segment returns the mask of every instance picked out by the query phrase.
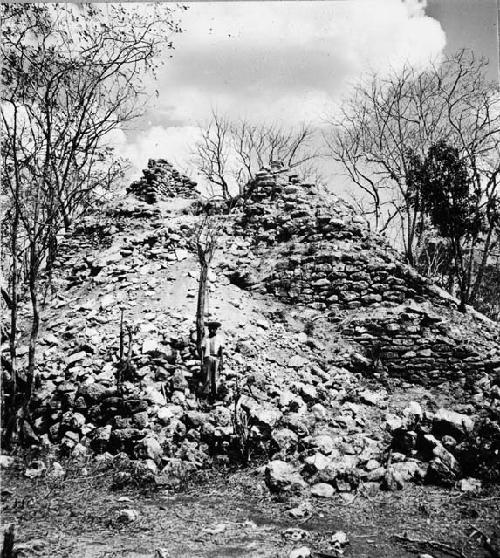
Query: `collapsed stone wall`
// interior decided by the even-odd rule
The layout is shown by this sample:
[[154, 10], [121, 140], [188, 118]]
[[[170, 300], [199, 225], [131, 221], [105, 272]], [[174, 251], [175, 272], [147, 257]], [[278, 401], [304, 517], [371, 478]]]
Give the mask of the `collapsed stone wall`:
[[[161, 270], [188, 257], [188, 240], [192, 234], [187, 223], [165, 223], [157, 209], [137, 200], [125, 200], [108, 209], [106, 218], [89, 216], [63, 244], [55, 275], [62, 292], [71, 294], [57, 298], [42, 319], [38, 376], [41, 384], [31, 400], [33, 423], [23, 423], [25, 439], [35, 444], [56, 444], [68, 454], [80, 457], [90, 448], [97, 452], [125, 453], [143, 459], [151, 472], [156, 473], [159, 465], [176, 468], [181, 461], [200, 466], [208, 459], [207, 451], [198, 451], [186, 437], [192, 425], [185, 412], [197, 408], [192, 382], [194, 373], [199, 371], [200, 363], [195, 357], [194, 343], [181, 331], [182, 318], [167, 315], [161, 308], [143, 312], [139, 309], [140, 320], [131, 317], [139, 293], [153, 298], [160, 280]], [[125, 324], [125, 356], [129, 342], [133, 347], [127, 366], [122, 366], [118, 358], [120, 313], [123, 309], [136, 326], [129, 341]], [[24, 365], [28, 347], [19, 350], [19, 365]]]
[[236, 234], [253, 235], [256, 244], [271, 246], [280, 243], [287, 243], [271, 274], [264, 279], [267, 291], [290, 303], [306, 303], [320, 310], [331, 307], [352, 309], [383, 302], [400, 303], [410, 298], [435, 296], [428, 282], [409, 266], [403, 264], [396, 253], [378, 236], [371, 233], [366, 222], [338, 199], [333, 203], [326, 202], [312, 184], [299, 184], [292, 177], [292, 183], [284, 183], [280, 175], [262, 172], [258, 174], [254, 182], [249, 185], [243, 214], [236, 224]]
[[[193, 454], [186, 461], [204, 461], [208, 457], [202, 452], [194, 452], [193, 448], [181, 445], [186, 435], [185, 407], [190, 408], [185, 396], [193, 370], [192, 348], [186, 339], [168, 339], [157, 347], [144, 345], [142, 354], [134, 355], [121, 386], [116, 385], [117, 364], [109, 361], [109, 356], [102, 352], [95, 354], [89, 350], [89, 345], [82, 344], [77, 351], [69, 355], [64, 363], [64, 377], [61, 382], [61, 371], [49, 371], [47, 366], [44, 372], [45, 380], [44, 390], [36, 394], [34, 415], [36, 434], [47, 433], [48, 439], [74, 454], [85, 453], [85, 448], [89, 446], [98, 453], [106, 451], [116, 453], [121, 451], [133, 456], [155, 461], [164, 455], [172, 459], [185, 457], [191, 448]], [[91, 383], [85, 380], [90, 376], [95, 380]], [[194, 400], [190, 399], [191, 407], [195, 406]], [[161, 436], [152, 433], [161, 430]]]
[[[427, 285], [414, 271], [394, 260], [389, 256], [371, 249], [369, 241], [364, 245], [344, 231], [339, 230], [337, 238], [333, 240], [334, 233], [327, 232], [326, 241], [308, 243], [291, 247], [288, 258], [278, 264], [267, 282], [268, 291], [292, 302], [306, 303], [320, 310], [333, 307], [352, 309], [369, 306], [380, 303], [400, 303], [415, 297], [421, 298], [430, 293], [427, 289]], [[321, 230], [321, 224], [315, 230]]]
[[[404, 263], [398, 253], [391, 249], [381, 236], [371, 233], [367, 224], [346, 204], [337, 199], [327, 201], [312, 184], [300, 184], [295, 176], [290, 177], [264, 170], [247, 186], [242, 214], [236, 221], [235, 234], [252, 235], [254, 247], [266, 265], [260, 283], [267, 292], [290, 304], [306, 305], [320, 311], [326, 311], [334, 321], [349, 315], [349, 327], [340, 326], [344, 337], [359, 344], [365, 356], [377, 363], [391, 375], [428, 385], [460, 380], [497, 367], [500, 363], [500, 335], [498, 326], [487, 320], [477, 320], [470, 314], [465, 318], [457, 311], [454, 299]], [[425, 302], [431, 305], [430, 310], [422, 307]], [[403, 304], [413, 305], [408, 312]], [[447, 320], [442, 319], [443, 313], [447, 313]]]
[[176, 197], [192, 199], [196, 198], [200, 195], [196, 188], [197, 183], [178, 171], [166, 159], [149, 159], [147, 168], [143, 170], [143, 175], [139, 180], [132, 183], [127, 189], [127, 193], [135, 195], [139, 199], [148, 203], [152, 204], [163, 199], [167, 199]]
[[[235, 398], [246, 378], [253, 386], [239, 402], [247, 415], [253, 444], [260, 453], [274, 453], [299, 442], [297, 431], [309, 423], [311, 430], [327, 421], [328, 398], [341, 400], [348, 386], [357, 385], [353, 374], [336, 366], [330, 366], [328, 374], [322, 369], [324, 346], [311, 343], [296, 354], [296, 332], [287, 332], [283, 324], [271, 324], [264, 320], [254, 327], [263, 331], [250, 342], [229, 336], [226, 343], [227, 355], [221, 375], [223, 388], [217, 405], [209, 406], [196, 396], [200, 362], [191, 335], [192, 317], [183, 316], [148, 301], [156, 296], [179, 263], [189, 259], [188, 246], [196, 221], [186, 217], [171, 220], [167, 227], [156, 211], [144, 216], [146, 204], [130, 199], [109, 210], [109, 214], [121, 219], [114, 224], [90, 218], [85, 220], [76, 236], [68, 238], [60, 268], [56, 271], [68, 296], [55, 303], [43, 317], [40, 341], [39, 387], [32, 400], [32, 424], [24, 423], [24, 438], [34, 444], [55, 444], [67, 454], [78, 457], [92, 451], [140, 460], [145, 472], [159, 484], [170, 484], [174, 478], [240, 451], [240, 439], [234, 422]], [[126, 320], [135, 325], [130, 359], [126, 365], [119, 360], [119, 325], [124, 307]], [[334, 409], [335, 417], [342, 424], [353, 420]], [[128, 477], [125, 473], [118, 482], [125, 484]]]
[[380, 363], [382, 372], [385, 368], [394, 376], [400, 377], [412, 382], [428, 385], [440, 385], [444, 382], [455, 382], [469, 388], [474, 379], [485, 373], [500, 373], [500, 351], [498, 347], [498, 328], [488, 320], [476, 322], [470, 319], [465, 323], [461, 323], [460, 317], [452, 311], [441, 308], [438, 315], [435, 310], [427, 309], [420, 305], [411, 304], [396, 307], [383, 312], [363, 312], [354, 316], [342, 330], [342, 334], [347, 340], [354, 341], [361, 346], [372, 361]]

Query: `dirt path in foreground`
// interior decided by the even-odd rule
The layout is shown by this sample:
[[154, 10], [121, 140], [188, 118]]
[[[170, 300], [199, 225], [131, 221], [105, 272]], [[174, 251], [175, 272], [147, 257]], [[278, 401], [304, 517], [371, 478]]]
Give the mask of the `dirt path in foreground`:
[[[489, 534], [493, 533], [500, 517], [500, 487], [473, 496], [453, 491], [427, 487], [408, 486], [404, 491], [357, 496], [351, 503], [339, 498], [313, 501], [314, 513], [308, 521], [292, 519], [287, 512], [304, 499], [271, 497], [263, 485], [261, 476], [253, 471], [212, 479], [177, 494], [158, 490], [147, 493], [136, 490], [111, 491], [111, 475], [105, 473], [87, 478], [75, 477], [56, 483], [28, 479], [9, 473], [4, 475], [2, 491], [2, 527], [13, 521], [17, 524], [18, 540], [26, 550], [20, 556], [88, 558], [153, 558], [161, 548], [168, 558], [239, 558], [248, 557], [285, 558], [294, 547], [307, 546], [313, 551], [335, 556], [331, 543], [331, 535], [340, 529], [346, 532], [351, 543], [344, 550], [344, 557], [369, 558], [402, 558], [427, 553], [437, 558], [451, 555], [437, 551], [435, 547], [403, 543], [392, 536], [407, 533], [410, 538], [445, 543], [462, 552], [466, 558], [490, 556], [476, 539], [468, 537], [473, 525]], [[135, 521], [125, 524], [117, 520], [118, 511], [125, 508], [136, 510], [139, 515]]]

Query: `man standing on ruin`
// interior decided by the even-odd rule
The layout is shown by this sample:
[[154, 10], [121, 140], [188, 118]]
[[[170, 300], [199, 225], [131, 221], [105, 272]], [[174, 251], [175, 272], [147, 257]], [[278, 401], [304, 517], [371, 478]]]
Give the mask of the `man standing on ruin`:
[[207, 323], [208, 331], [208, 337], [206, 334], [202, 341], [201, 351], [202, 367], [202, 394], [209, 395], [214, 400], [217, 394], [220, 370], [222, 366], [223, 356], [223, 340], [222, 336], [218, 331], [221, 325], [218, 321], [212, 321]]

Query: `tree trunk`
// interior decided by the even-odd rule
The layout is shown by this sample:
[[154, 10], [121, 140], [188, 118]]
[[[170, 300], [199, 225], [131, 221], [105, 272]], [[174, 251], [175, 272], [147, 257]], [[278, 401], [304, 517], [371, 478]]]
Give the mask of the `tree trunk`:
[[226, 201], [230, 199], [230, 197], [229, 188], [227, 183], [223, 178], [222, 183], [222, 189], [223, 199]]
[[6, 428], [4, 439], [4, 443], [6, 447], [11, 447], [12, 436], [17, 434], [17, 401], [18, 397], [17, 378], [17, 346], [16, 342], [17, 324], [18, 305], [17, 284], [18, 280], [17, 241], [19, 218], [19, 211], [16, 209], [12, 225], [11, 238], [12, 270], [10, 300], [10, 323], [9, 346], [10, 363], [11, 369], [10, 395], [9, 408], [7, 412]]
[[205, 330], [204, 322], [206, 295], [208, 273], [209, 267], [207, 263], [201, 263], [200, 277], [199, 282], [198, 296], [196, 316], [197, 351], [201, 357], [201, 346], [204, 335], [204, 328]]
[[39, 330], [39, 311], [38, 304], [37, 281], [37, 266], [35, 248], [34, 246], [32, 247], [30, 276], [29, 281], [29, 287], [32, 310], [32, 322], [29, 346], [28, 361], [26, 397], [24, 406], [27, 410], [32, 395], [35, 376], [36, 356], [36, 348]]
[[59, 195], [59, 207], [60, 213], [63, 219], [64, 229], [67, 232], [71, 226], [72, 222], [69, 209], [68, 208], [63, 199]]
[[17, 552], [14, 551], [15, 535], [15, 528], [14, 524], [11, 524], [8, 529], [4, 531], [2, 549], [1, 558], [14, 558], [17, 556]]
[[481, 288], [485, 270], [488, 260], [488, 256], [490, 255], [491, 241], [494, 226], [490, 224], [487, 237], [484, 246], [481, 261], [476, 276], [473, 288], [470, 297], [470, 302], [472, 305], [475, 301], [479, 293]]
[[63, 213], [64, 227], [64, 228], [66, 232], [70, 229], [72, 223], [71, 220], [70, 216], [65, 212]]
[[453, 242], [455, 255], [455, 259], [457, 267], [457, 276], [459, 284], [460, 294], [460, 298], [459, 311], [464, 312], [466, 311], [466, 306], [468, 302], [468, 292], [466, 272], [464, 268], [464, 259], [462, 247], [460, 243], [460, 239], [454, 239]]
[[408, 264], [415, 267], [414, 246], [414, 224], [410, 215], [409, 210], [407, 213], [408, 218], [407, 229], [407, 246], [406, 253]]
[[120, 315], [120, 323], [119, 344], [119, 358], [120, 364], [123, 360], [124, 354], [124, 330], [123, 326], [124, 318], [124, 311], [122, 308]]

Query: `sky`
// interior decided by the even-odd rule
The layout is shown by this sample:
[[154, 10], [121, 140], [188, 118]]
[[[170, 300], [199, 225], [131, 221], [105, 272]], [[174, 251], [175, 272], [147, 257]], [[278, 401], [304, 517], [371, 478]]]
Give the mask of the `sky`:
[[497, 0], [328, 0], [324, 1], [208, 2], [188, 3], [189, 9], [182, 13], [181, 25], [183, 32], [173, 38], [175, 49], [150, 88], [158, 90], [158, 95], [145, 116], [135, 122], [116, 139], [120, 153], [130, 159], [137, 177], [149, 158], [166, 158], [193, 177], [192, 147], [213, 108], [234, 118], [243, 117], [256, 122], [277, 122], [292, 126], [305, 122], [318, 127], [349, 92], [349, 87], [367, 71], [385, 72], [409, 62], [420, 67], [462, 47], [471, 48], [479, 55], [489, 57], [491, 65], [491, 77], [496, 79], [498, 70]]

